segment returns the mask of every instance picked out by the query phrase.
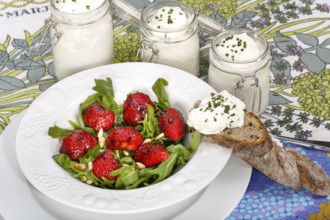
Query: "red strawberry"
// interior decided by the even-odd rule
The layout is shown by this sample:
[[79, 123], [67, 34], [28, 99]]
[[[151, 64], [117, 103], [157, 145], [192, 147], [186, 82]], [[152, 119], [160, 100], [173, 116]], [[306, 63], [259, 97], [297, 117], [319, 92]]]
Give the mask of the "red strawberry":
[[132, 127], [115, 127], [111, 132], [110, 131], [106, 140], [107, 147], [110, 149], [120, 149], [135, 150], [141, 145], [143, 141], [143, 137], [139, 131]]
[[101, 128], [106, 131], [110, 129], [113, 125], [115, 120], [115, 116], [113, 112], [105, 108], [99, 103], [95, 103], [91, 105], [84, 111], [83, 118], [87, 126], [91, 127], [97, 131], [99, 131]]
[[152, 106], [155, 111], [155, 107], [149, 96], [146, 94], [137, 92], [128, 96], [124, 103], [123, 110], [124, 114], [123, 112], [124, 119], [127, 124], [131, 126], [135, 126], [138, 125], [138, 121], [142, 121], [143, 119], [143, 115], [147, 113], [148, 112], [147, 108], [147, 104]]
[[91, 148], [98, 144], [98, 143], [94, 136], [91, 134], [83, 130], [78, 130], [71, 132], [68, 136], [63, 139], [62, 145], [60, 149], [60, 152], [69, 156], [71, 160], [75, 160], [77, 159], [83, 154]]
[[112, 153], [109, 149], [107, 149], [97, 157], [96, 158], [93, 162], [93, 171], [94, 175], [100, 179], [101, 179], [102, 176], [110, 180], [116, 179], [119, 177], [117, 176], [111, 176], [110, 173], [112, 171], [119, 169], [119, 166]]
[[179, 140], [184, 136], [185, 130], [185, 125], [183, 117], [181, 113], [176, 109], [172, 108], [167, 108], [169, 109], [164, 110], [159, 116], [158, 120], [160, 132], [164, 132], [166, 137], [174, 141]]
[[136, 150], [134, 155], [135, 161], [143, 163], [146, 167], [151, 167], [155, 166], [160, 163], [164, 161], [168, 158], [169, 154], [169, 152], [165, 150], [163, 146], [159, 144], [155, 144], [151, 142], [150, 142], [142, 144], [137, 150]]

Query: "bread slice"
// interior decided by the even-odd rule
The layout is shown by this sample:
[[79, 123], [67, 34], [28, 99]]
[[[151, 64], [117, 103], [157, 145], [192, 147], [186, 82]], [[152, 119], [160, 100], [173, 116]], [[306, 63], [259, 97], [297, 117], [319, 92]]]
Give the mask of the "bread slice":
[[230, 148], [234, 148], [234, 151], [243, 151], [252, 156], [261, 156], [268, 152], [272, 147], [272, 141], [265, 127], [258, 117], [252, 113], [245, 113], [244, 121], [244, 125], [242, 127], [232, 128], [234, 129], [228, 128], [218, 134], [210, 135], [203, 135], [203, 140], [207, 142], [214, 143]]
[[[301, 154], [294, 149], [282, 146], [273, 141], [265, 126], [257, 116], [252, 113], [245, 113], [243, 126], [235, 128], [228, 128], [221, 132], [221, 133], [209, 135], [202, 135], [202, 141], [211, 143], [215, 143], [228, 148], [232, 148], [234, 153], [239, 157], [244, 160], [256, 169], [270, 178], [279, 183], [292, 188], [298, 191], [303, 187], [309, 190], [314, 194], [318, 195], [327, 196], [330, 194], [330, 179], [323, 169]], [[195, 128], [190, 128], [191, 133], [195, 132]]]

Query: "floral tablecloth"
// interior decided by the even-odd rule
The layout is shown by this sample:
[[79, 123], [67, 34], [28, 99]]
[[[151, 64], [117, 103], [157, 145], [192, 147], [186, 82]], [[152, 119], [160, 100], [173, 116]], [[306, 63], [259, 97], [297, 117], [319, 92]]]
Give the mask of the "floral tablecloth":
[[[205, 14], [223, 24], [228, 29], [245, 27], [259, 31], [268, 40], [271, 51], [272, 60], [270, 65], [271, 71], [270, 100], [267, 110], [261, 117], [267, 128], [273, 134], [298, 138], [330, 141], [330, 1], [325, 0], [179, 0], [187, 3], [194, 8], [198, 8]], [[44, 20], [50, 16], [49, 5], [49, 0], [5, 0], [0, 2], [0, 134], [14, 117], [29, 106], [42, 92], [57, 82], [54, 72], [52, 56], [51, 52], [41, 57], [36, 57], [33, 50], [40, 38], [44, 25]], [[326, 197], [314, 196], [306, 190], [298, 192], [274, 182], [254, 169], [248, 189], [240, 203], [227, 219], [330, 219], [330, 196]], [[113, 14], [115, 57], [115, 62], [127, 62], [134, 61], [139, 47], [140, 34], [138, 29]], [[330, 174], [330, 154], [289, 143], [284, 144], [295, 148], [321, 166]], [[201, 62], [200, 77], [207, 81], [208, 59], [202, 57]], [[141, 9], [155, 1], [149, 0], [126, 0], [137, 8]], [[199, 33], [201, 47], [213, 39], [204, 32]], [[50, 39], [48, 34], [41, 44], [45, 47]]]

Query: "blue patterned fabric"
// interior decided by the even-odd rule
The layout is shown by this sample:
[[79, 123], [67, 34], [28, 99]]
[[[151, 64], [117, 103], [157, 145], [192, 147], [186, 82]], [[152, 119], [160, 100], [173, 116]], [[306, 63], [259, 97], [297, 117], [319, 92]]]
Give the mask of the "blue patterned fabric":
[[[227, 220], [242, 219], [266, 219], [270, 220], [275, 219], [300, 219], [309, 219], [311, 214], [320, 212], [319, 204], [329, 202], [330, 196], [318, 196], [311, 194], [308, 190], [304, 189], [302, 191], [298, 192], [291, 188], [282, 185], [270, 179], [255, 169], [253, 169], [250, 183], [244, 196], [238, 205], [227, 219]], [[327, 173], [329, 176], [330, 172], [329, 160], [327, 159], [327, 153], [320, 151], [310, 149], [289, 143], [283, 142], [285, 146], [292, 147], [302, 154], [306, 156], [314, 162], [322, 167]]]

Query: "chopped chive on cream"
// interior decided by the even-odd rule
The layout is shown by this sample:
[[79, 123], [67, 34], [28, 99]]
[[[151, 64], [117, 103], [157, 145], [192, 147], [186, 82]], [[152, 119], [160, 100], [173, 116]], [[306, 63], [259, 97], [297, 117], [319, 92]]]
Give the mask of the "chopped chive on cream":
[[168, 16], [168, 24], [173, 24], [173, 21], [171, 17], [172, 16]]
[[[234, 35], [230, 35], [225, 38], [225, 39], [221, 41], [221, 47], [225, 47], [231, 50], [226, 53], [225, 54], [226, 57], [230, 57], [233, 62], [235, 59], [235, 55], [238, 55], [242, 53], [240, 52], [244, 52], [244, 51], [247, 47], [247, 43], [238, 37], [234, 38]], [[219, 44], [216, 45], [219, 46]], [[233, 49], [234, 47], [236, 49]], [[231, 49], [229, 48], [233, 48]]]

